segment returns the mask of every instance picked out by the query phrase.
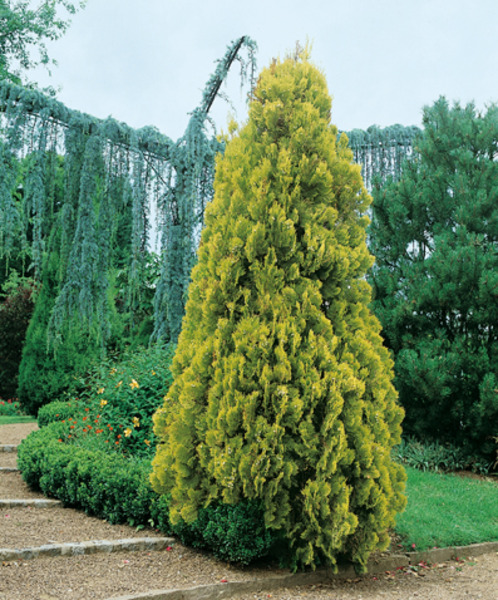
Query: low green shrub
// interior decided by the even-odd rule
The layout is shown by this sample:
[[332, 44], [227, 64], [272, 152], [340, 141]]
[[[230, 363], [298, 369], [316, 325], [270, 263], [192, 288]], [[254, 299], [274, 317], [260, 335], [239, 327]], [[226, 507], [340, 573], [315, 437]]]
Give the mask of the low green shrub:
[[461, 470], [470, 470], [479, 473], [488, 473], [492, 467], [492, 463], [479, 457], [472, 456], [463, 449], [459, 447], [437, 442], [423, 442], [411, 437], [404, 437], [400, 445], [393, 449], [393, 457], [401, 464], [423, 470], [449, 472]]
[[[153, 492], [148, 481], [150, 466], [148, 462], [127, 458], [115, 453], [108, 453], [76, 446], [63, 441], [68, 434], [70, 421], [52, 423], [29, 435], [21, 444], [18, 450], [18, 464], [24, 479], [30, 486], [40, 490], [48, 496], [60, 498], [66, 505], [80, 508], [89, 514], [99, 516], [113, 523], [123, 522], [135, 526], [149, 524], [151, 517], [151, 504], [157, 505], [157, 494]], [[156, 519], [165, 527], [169, 523], [165, 514]], [[162, 503], [162, 508], [166, 511], [167, 505]]]
[[170, 366], [174, 348], [157, 346], [136, 352], [117, 363], [107, 363], [94, 370], [88, 380], [92, 383], [78, 397], [67, 402], [55, 401], [40, 408], [38, 415], [40, 430], [29, 435], [19, 447], [18, 463], [25, 481], [50, 496], [59, 498], [67, 505], [76, 507], [114, 523], [124, 522], [136, 527], [152, 525], [166, 534], [175, 533], [185, 545], [209, 550], [221, 560], [244, 564], [268, 555], [276, 535], [265, 529], [262, 512], [254, 501], [235, 506], [213, 505], [201, 510], [197, 521], [188, 525], [183, 522], [172, 528], [169, 519], [169, 498], [153, 491], [149, 482], [150, 462], [155, 444], [151, 417], [161, 404], [171, 382]]
[[49, 496], [59, 498], [67, 505], [82, 509], [89, 514], [101, 517], [112, 523], [125, 523], [137, 527], [153, 526], [166, 534], [176, 534], [185, 545], [209, 550], [219, 559], [235, 563], [246, 564], [268, 555], [275, 540], [275, 533], [265, 529], [262, 512], [254, 501], [234, 506], [224, 505], [212, 505], [200, 511], [198, 520], [191, 524], [182, 522], [173, 528], [169, 521], [169, 500], [167, 496], [161, 496], [152, 490], [149, 480], [151, 466], [150, 461], [94, 448], [88, 446], [89, 437], [80, 438], [80, 444], [84, 440], [86, 445], [79, 445], [70, 437], [74, 418], [61, 421], [55, 420], [38, 431], [31, 433], [21, 444], [18, 450], [18, 464], [25, 482]]
[[181, 521], [173, 527], [173, 531], [185, 545], [209, 550], [219, 559], [246, 565], [257, 559], [267, 556], [276, 540], [276, 533], [265, 528], [263, 512], [258, 504], [253, 501], [245, 501], [235, 505], [215, 504], [200, 510], [197, 520], [190, 524]]
[[74, 400], [72, 401], [54, 401], [41, 407], [38, 412], [37, 419], [39, 427], [43, 427], [53, 422], [65, 420], [75, 416], [79, 408], [78, 402]]

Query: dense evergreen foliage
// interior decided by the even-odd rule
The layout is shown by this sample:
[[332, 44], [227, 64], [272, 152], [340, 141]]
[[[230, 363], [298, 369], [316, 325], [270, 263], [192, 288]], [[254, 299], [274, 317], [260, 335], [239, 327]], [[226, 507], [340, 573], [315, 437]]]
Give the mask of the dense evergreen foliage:
[[450, 107], [444, 98], [424, 110], [424, 132], [416, 144], [414, 160], [405, 166], [402, 179], [374, 191], [373, 218], [370, 236], [372, 250], [377, 259], [372, 278], [375, 296], [373, 307], [383, 326], [385, 340], [395, 355], [397, 388], [406, 411], [405, 430], [423, 439], [445, 441], [470, 447], [486, 455], [492, 451], [492, 436], [498, 433], [498, 110], [494, 105], [480, 114], [473, 105]]
[[346, 554], [361, 568], [374, 548], [386, 548], [396, 512], [404, 508], [404, 471], [390, 460], [391, 448], [400, 441], [401, 413], [392, 384], [392, 363], [381, 339], [379, 321], [369, 312], [370, 288], [363, 275], [373, 262], [365, 243], [369, 198], [344, 135], [337, 144], [337, 129], [330, 124], [331, 103], [323, 76], [303, 57], [276, 62], [262, 73], [251, 104], [248, 124], [231, 138], [217, 165], [214, 200], [208, 208], [196, 267], [193, 271], [186, 312], [173, 365], [174, 382], [155, 418], [155, 430], [160, 439], [152, 479], [155, 490], [171, 495], [171, 522], [195, 521], [201, 508], [212, 503], [235, 504], [251, 500], [261, 509], [266, 527], [281, 532], [289, 543], [295, 565], [312, 565], [323, 560], [334, 565], [338, 554]]
[[[0, 278], [6, 277], [13, 268], [40, 281], [41, 286], [20, 369], [20, 399], [29, 410], [35, 410], [67, 389], [69, 379], [80, 376], [95, 358], [128, 345], [137, 346], [153, 340], [176, 340], [183, 314], [186, 293], [205, 205], [211, 197], [215, 154], [223, 148], [209, 125], [208, 112], [232, 63], [238, 59], [245, 77], [254, 63], [255, 42], [244, 36], [231, 44], [206, 86], [201, 104], [192, 114], [185, 135], [175, 143], [151, 127], [137, 131], [111, 119], [99, 120], [72, 110], [37, 91], [23, 88], [5, 80], [0, 81], [1, 140], [0, 151]], [[159, 228], [161, 261], [151, 251], [151, 218]], [[248, 59], [244, 60], [240, 53], [247, 49]]]
[[401, 175], [404, 162], [412, 157], [413, 149], [413, 142], [420, 133], [420, 128], [413, 126], [403, 126], [398, 124], [382, 128], [374, 125], [365, 130], [355, 129], [346, 133], [352, 150], [355, 162], [362, 166], [362, 177], [368, 190], [371, 190], [375, 181], [379, 184], [391, 177], [397, 180]]

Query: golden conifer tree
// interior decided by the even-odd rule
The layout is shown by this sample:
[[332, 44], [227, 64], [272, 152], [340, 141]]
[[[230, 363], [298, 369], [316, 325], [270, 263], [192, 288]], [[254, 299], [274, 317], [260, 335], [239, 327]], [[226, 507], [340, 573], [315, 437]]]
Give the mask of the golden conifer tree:
[[171, 494], [171, 520], [195, 521], [198, 509], [214, 501], [233, 504], [245, 499], [260, 501], [267, 527], [284, 532], [298, 565], [314, 565], [319, 560], [335, 565], [337, 554], [347, 555], [362, 568], [372, 550], [387, 547], [396, 512], [404, 508], [404, 472], [390, 457], [391, 448], [400, 441], [402, 414], [392, 382], [392, 363], [379, 335], [380, 325], [369, 309], [370, 289], [364, 277], [373, 260], [365, 245], [366, 211], [370, 198], [364, 188], [359, 167], [353, 163], [345, 135], [337, 143], [337, 130], [330, 122], [331, 102], [323, 75], [302, 55], [276, 62], [262, 73], [251, 104], [248, 122], [240, 131], [233, 131], [225, 152], [217, 165], [214, 199], [206, 212], [206, 221], [173, 366], [174, 382], [155, 418], [155, 430], [161, 441], [153, 465], [152, 481], [156, 491]]

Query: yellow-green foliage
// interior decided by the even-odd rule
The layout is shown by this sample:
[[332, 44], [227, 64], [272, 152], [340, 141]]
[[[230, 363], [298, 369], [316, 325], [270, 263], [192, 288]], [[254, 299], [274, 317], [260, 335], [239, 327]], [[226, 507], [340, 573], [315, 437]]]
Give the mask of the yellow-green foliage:
[[276, 62], [261, 74], [245, 128], [233, 134], [217, 166], [214, 200], [208, 208], [197, 264], [193, 272], [185, 316], [173, 365], [174, 382], [155, 418], [155, 431], [160, 439], [151, 480], [156, 491], [171, 494], [171, 520], [194, 521], [199, 508], [212, 502], [235, 503], [244, 498], [260, 500], [267, 527], [283, 531], [291, 545], [297, 565], [315, 564], [320, 559], [334, 565], [338, 554], [345, 554], [362, 567], [373, 550], [386, 547], [396, 513], [404, 508], [404, 471], [389, 458], [392, 446], [399, 443], [402, 415], [392, 383], [392, 363], [379, 335], [380, 325], [367, 307], [371, 291], [363, 276], [373, 261], [365, 245], [366, 209], [370, 200], [344, 137], [336, 144], [337, 129], [330, 124], [331, 102], [323, 75], [303, 57]]

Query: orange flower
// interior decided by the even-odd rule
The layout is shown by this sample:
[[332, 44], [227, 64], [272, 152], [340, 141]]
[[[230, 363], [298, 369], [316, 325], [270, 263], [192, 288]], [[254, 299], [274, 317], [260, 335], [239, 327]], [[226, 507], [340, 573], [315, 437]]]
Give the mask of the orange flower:
[[86, 413], [87, 412], [90, 410], [87, 406], [85, 409]]
[[60, 439], [59, 437], [58, 442], [62, 442], [63, 441], [61, 437]]

